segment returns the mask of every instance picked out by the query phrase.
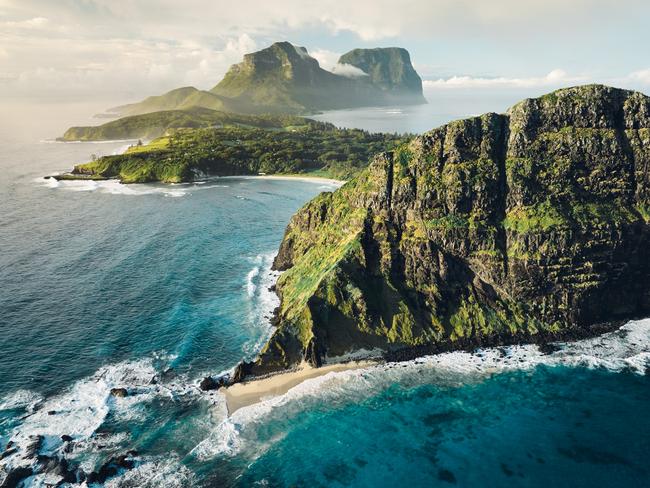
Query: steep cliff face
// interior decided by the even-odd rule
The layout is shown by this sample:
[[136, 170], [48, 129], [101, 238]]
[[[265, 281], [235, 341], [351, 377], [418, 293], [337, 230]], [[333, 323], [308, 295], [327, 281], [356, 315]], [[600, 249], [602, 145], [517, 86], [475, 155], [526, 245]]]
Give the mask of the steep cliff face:
[[[304, 47], [295, 46], [288, 42], [277, 42], [267, 48], [244, 56], [243, 62], [233, 65], [220, 83], [210, 91], [215, 94], [240, 103], [246, 103], [254, 107], [263, 107], [267, 110], [300, 112], [305, 111], [344, 108], [402, 102], [407, 103], [425, 103], [422, 93], [420, 80], [412, 67], [408, 53], [403, 49], [384, 53], [383, 50], [360, 50], [374, 52], [373, 56], [364, 56], [365, 64], [373, 74], [373, 78], [341, 76], [321, 68], [317, 60], [310, 56]], [[412, 93], [413, 74], [419, 82], [419, 92]]]
[[397, 349], [420, 346], [430, 350], [579, 334], [598, 323], [623, 320], [650, 312], [650, 99], [640, 93], [592, 85], [562, 90], [514, 105], [505, 115], [490, 114], [451, 123], [427, 133], [395, 151], [378, 155], [368, 169], [334, 193], [323, 193], [298, 212], [289, 223], [274, 266], [283, 271], [277, 286], [281, 299], [276, 331], [256, 362], [240, 368], [239, 374], [261, 374], [293, 366], [304, 359], [314, 363], [362, 348]]
[[367, 74], [369, 82], [375, 87], [387, 93], [392, 93], [398, 96], [409, 97], [420, 103], [425, 103], [422, 92], [422, 81], [412, 65], [408, 51], [402, 48], [393, 47], [391, 48], [355, 49], [341, 56], [337, 63], [354, 66]]

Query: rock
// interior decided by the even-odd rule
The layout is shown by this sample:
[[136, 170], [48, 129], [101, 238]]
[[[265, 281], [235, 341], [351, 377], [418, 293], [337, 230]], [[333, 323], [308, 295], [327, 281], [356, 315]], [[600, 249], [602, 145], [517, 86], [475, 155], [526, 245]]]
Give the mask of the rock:
[[10, 470], [7, 474], [4, 480], [0, 485], [0, 488], [17, 488], [22, 481], [27, 478], [33, 475], [33, 471], [31, 467], [27, 467], [21, 466]]
[[18, 449], [14, 448], [7, 448], [5, 451], [0, 454], [0, 460], [4, 459], [16, 453]]
[[222, 377], [215, 379], [209, 376], [203, 378], [200, 383], [199, 386], [201, 390], [206, 391], [215, 390], [221, 388], [227, 384], [226, 380]]
[[24, 457], [29, 459], [35, 457], [40, 449], [41, 448], [44, 437], [40, 435], [33, 435], [29, 436], [29, 440], [23, 450]]
[[[650, 314], [650, 165], [650, 98], [640, 93], [597, 85], [564, 89], [516, 104], [505, 114], [488, 114], [450, 123], [424, 134], [390, 152], [378, 155], [362, 173], [333, 193], [322, 193], [292, 217], [274, 262], [274, 269], [284, 272], [276, 282], [281, 304], [275, 320], [276, 330], [256, 362], [239, 366], [233, 379], [296, 367], [304, 358], [316, 365], [325, 355], [338, 356], [355, 350], [381, 348], [398, 359], [448, 350], [580, 338], [608, 330], [629, 319]], [[314, 255], [325, 256], [317, 262], [309, 258]]]
[[70, 442], [74, 439], [70, 436], [65, 434], [63, 435], [61, 435], [61, 440], [64, 442]]
[[128, 396], [128, 392], [126, 388], [112, 388], [110, 391], [110, 395], [116, 397], [126, 397]]
[[100, 467], [98, 471], [90, 473], [86, 475], [86, 481], [88, 484], [95, 483], [104, 483], [107, 479], [117, 475], [121, 469], [128, 470], [135, 468], [135, 463], [128, 454], [126, 455], [121, 455], [111, 458]]

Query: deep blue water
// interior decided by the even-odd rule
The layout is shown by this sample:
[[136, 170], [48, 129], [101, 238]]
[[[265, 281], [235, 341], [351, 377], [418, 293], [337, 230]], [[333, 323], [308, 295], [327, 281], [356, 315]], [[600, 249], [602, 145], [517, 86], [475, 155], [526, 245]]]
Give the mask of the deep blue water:
[[[334, 186], [311, 182], [256, 179], [217, 179], [193, 185], [134, 185], [49, 182], [38, 178], [87, 159], [90, 153], [107, 154], [121, 149], [125, 143], [87, 144], [47, 144], [32, 136], [0, 140], [0, 437], [0, 445], [12, 439], [22, 448], [33, 433], [46, 436], [43, 452], [61, 452], [61, 434], [74, 436], [76, 447], [65, 455], [89, 471], [112, 455], [136, 448], [138, 467], [109, 482], [110, 486], [358, 486], [531, 486], [649, 486], [647, 455], [650, 450], [650, 381], [646, 373], [650, 356], [650, 321], [638, 321], [606, 337], [565, 346], [548, 357], [531, 347], [449, 354], [407, 363], [332, 374], [301, 384], [285, 395], [238, 411], [228, 419], [220, 393], [202, 394], [195, 385], [202, 376], [230, 369], [243, 357], [252, 357], [271, 331], [267, 316], [277, 301], [268, 289], [274, 280], [269, 267], [290, 216], [311, 197]], [[127, 386], [133, 394], [121, 400], [110, 397], [110, 388]], [[380, 124], [387, 117], [366, 112], [356, 114]], [[430, 109], [417, 122], [447, 116]], [[10, 456], [0, 464], [29, 462]], [[44, 486], [41, 478], [31, 480], [34, 486]]]

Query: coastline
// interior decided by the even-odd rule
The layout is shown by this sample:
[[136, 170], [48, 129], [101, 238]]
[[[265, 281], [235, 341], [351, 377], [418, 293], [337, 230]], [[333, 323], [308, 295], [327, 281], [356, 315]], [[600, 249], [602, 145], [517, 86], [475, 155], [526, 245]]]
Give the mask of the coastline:
[[332, 372], [337, 372], [360, 369], [378, 364], [378, 361], [368, 360], [360, 360], [343, 363], [337, 363], [323, 366], [316, 368], [304, 362], [294, 370], [280, 373], [265, 377], [231, 385], [222, 389], [226, 399], [226, 403], [229, 416], [240, 409], [260, 402], [267, 398], [279, 396], [286, 393], [292, 388], [307, 380], [322, 376]]
[[272, 175], [252, 175], [230, 176], [223, 176], [217, 178], [226, 179], [230, 178], [245, 179], [267, 179], [280, 180], [297, 181], [318, 182], [342, 186], [348, 181], [344, 180], [341, 180], [319, 176], [311, 176], [299, 174], [274, 174]]

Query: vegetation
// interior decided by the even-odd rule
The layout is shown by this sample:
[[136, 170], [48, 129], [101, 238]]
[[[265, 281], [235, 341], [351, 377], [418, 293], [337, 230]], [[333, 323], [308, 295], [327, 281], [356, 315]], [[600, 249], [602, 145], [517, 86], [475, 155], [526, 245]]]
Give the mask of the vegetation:
[[227, 114], [235, 119], [254, 122], [259, 126], [266, 124], [268, 128], [245, 126], [241, 123], [218, 128], [176, 130], [145, 145], [135, 145], [121, 155], [105, 156], [78, 166], [66, 177], [87, 177], [118, 178], [125, 183], [149, 182], [153, 181], [172, 182], [188, 181], [206, 175], [296, 174], [309, 174], [344, 179], [350, 178], [366, 165], [373, 154], [390, 149], [410, 137], [388, 134], [372, 134], [365, 131], [353, 129], [337, 129], [333, 125], [290, 116], [243, 117]]
[[59, 140], [66, 141], [83, 141], [129, 139], [135, 139], [139, 138], [150, 139], [162, 136], [170, 129], [187, 128], [200, 128], [230, 126], [239, 126], [265, 128], [287, 128], [293, 126], [303, 126], [307, 123], [311, 123], [300, 117], [288, 115], [245, 115], [213, 110], [197, 107], [185, 110], [169, 110], [126, 117], [103, 124], [99, 126], [73, 127], [67, 130]]

